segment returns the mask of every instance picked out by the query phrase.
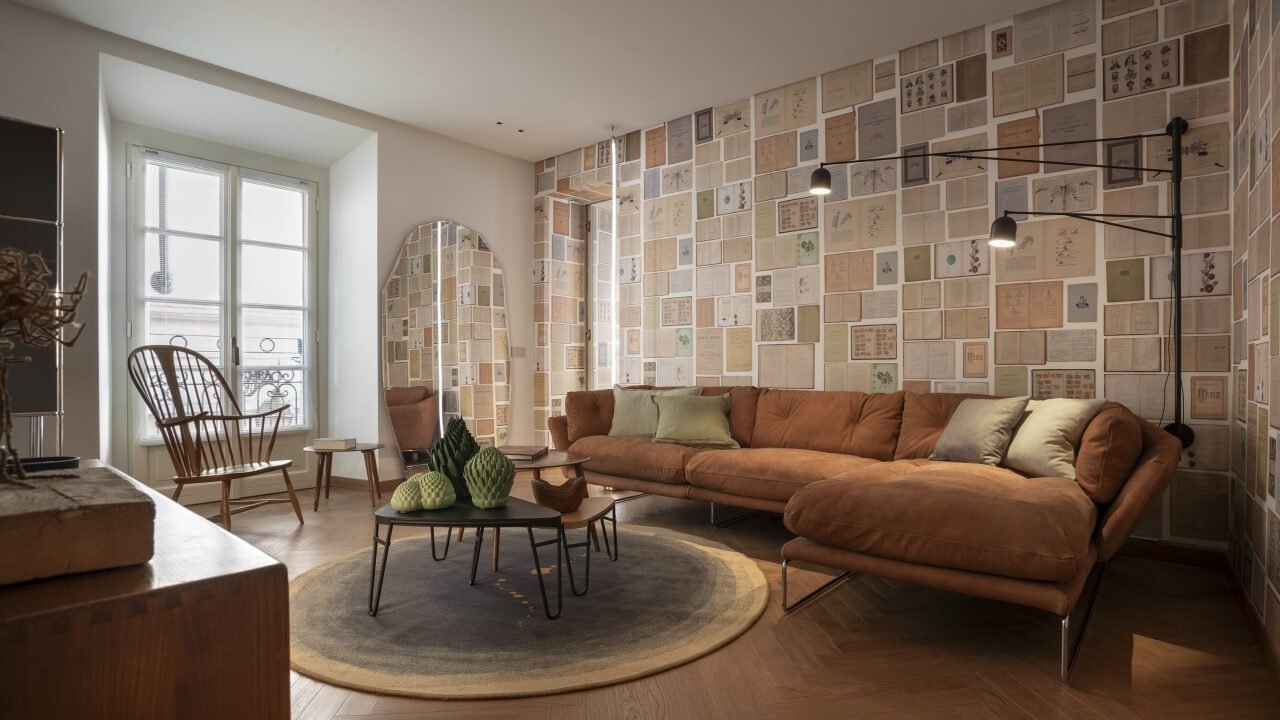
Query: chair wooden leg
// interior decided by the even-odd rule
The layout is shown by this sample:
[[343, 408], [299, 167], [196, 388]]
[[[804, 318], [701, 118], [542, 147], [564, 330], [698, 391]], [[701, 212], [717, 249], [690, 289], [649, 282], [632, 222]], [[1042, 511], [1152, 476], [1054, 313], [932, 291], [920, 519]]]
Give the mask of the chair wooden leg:
[[597, 534], [594, 522], [588, 524], [589, 535], [596, 552], [600, 552], [601, 550], [599, 538]]
[[288, 474], [287, 468], [281, 468], [281, 470], [291, 503], [300, 524], [304, 524], [304, 522], [297, 497]]
[[224, 529], [230, 531], [231, 525], [230, 521], [231, 517], [230, 508], [230, 480], [223, 480], [222, 485], [221, 510], [221, 521]]
[[177, 483], [171, 498], [175, 501], [177, 501], [182, 492], [184, 485], [180, 483]]
[[457, 534], [457, 541], [462, 541], [464, 536], [465, 528], [459, 526]]
[[317, 461], [315, 484], [313, 507], [313, 511], [318, 511], [321, 492], [324, 484], [325, 470], [328, 460], [331, 456], [331, 453], [316, 452], [316, 463]]

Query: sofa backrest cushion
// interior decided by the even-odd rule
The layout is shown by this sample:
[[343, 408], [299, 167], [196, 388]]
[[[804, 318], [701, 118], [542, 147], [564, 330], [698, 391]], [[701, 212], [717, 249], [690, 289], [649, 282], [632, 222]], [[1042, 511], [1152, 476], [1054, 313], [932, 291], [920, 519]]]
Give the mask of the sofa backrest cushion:
[[611, 427], [614, 407], [613, 389], [590, 391], [576, 391], [567, 393], [565, 400], [565, 413], [567, 421], [568, 441], [572, 443], [583, 437], [598, 435], [608, 435]]
[[759, 395], [752, 446], [759, 448], [764, 447], [805, 449], [839, 453], [886, 461], [892, 459], [903, 417], [903, 392], [870, 394], [861, 392], [776, 390], [766, 389]]
[[927, 458], [933, 453], [938, 440], [955, 410], [963, 400], [970, 398], [987, 398], [991, 396], [959, 393], [933, 393], [921, 394], [906, 392], [903, 402], [902, 425], [893, 454], [893, 459], [918, 459]]
[[1114, 500], [1129, 478], [1144, 450], [1144, 437], [1142, 424], [1132, 412], [1119, 403], [1108, 402], [1086, 427], [1081, 439], [1076, 458], [1076, 480], [1087, 495], [1096, 503], [1109, 503]]
[[731, 436], [742, 447], [751, 447], [756, 419], [758, 400], [762, 392], [760, 388], [749, 386], [715, 386], [717, 387], [702, 387], [702, 396], [713, 396], [728, 393], [730, 397], [729, 424]]

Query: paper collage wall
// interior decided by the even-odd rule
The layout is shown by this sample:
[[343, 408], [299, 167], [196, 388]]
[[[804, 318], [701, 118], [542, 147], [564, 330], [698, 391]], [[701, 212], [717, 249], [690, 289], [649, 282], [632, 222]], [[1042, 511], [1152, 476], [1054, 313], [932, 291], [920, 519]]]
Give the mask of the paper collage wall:
[[[1222, 548], [1228, 541], [1257, 607], [1264, 605], [1263, 585], [1280, 582], [1280, 528], [1274, 510], [1274, 419], [1268, 418], [1269, 311], [1280, 324], [1280, 293], [1269, 295], [1270, 225], [1273, 204], [1280, 211], [1280, 174], [1270, 169], [1273, 82], [1280, 82], [1280, 61], [1268, 54], [1278, 14], [1266, 0], [1069, 0], [923, 43], [883, 58], [850, 58], [850, 65], [618, 137], [616, 382], [733, 385], [872, 391], [955, 392], [1112, 399], [1163, 425], [1173, 419], [1170, 253], [1167, 239], [1062, 216], [1020, 217], [1016, 247], [994, 252], [985, 244], [991, 221], [1004, 210], [1168, 214], [1169, 173], [1131, 171], [1130, 166], [1169, 167], [1170, 141], [1161, 136], [1003, 153], [993, 162], [931, 158], [875, 162], [876, 157], [1162, 133], [1171, 116], [1188, 119], [1184, 156], [1183, 346], [1186, 420], [1198, 434], [1165, 498], [1144, 520], [1138, 535]], [[574, 330], [575, 295], [544, 280], [559, 265], [583, 261], [559, 247], [576, 247], [576, 209], [609, 193], [604, 141], [536, 164], [535, 239], [541, 286], [535, 428], [546, 443], [545, 417], [561, 412], [563, 392], [587, 385], [586, 373], [567, 367], [584, 337]], [[808, 194], [809, 178], [820, 160], [872, 160], [831, 167], [833, 193], [821, 199]], [[1025, 162], [1040, 159], [1120, 166], [1107, 170]], [[1167, 231], [1167, 220], [1129, 222]]]
[[383, 387], [425, 386], [442, 391], [444, 423], [453, 417], [463, 417], [480, 446], [503, 445], [507, 440], [510, 407], [509, 350], [506, 316], [505, 277], [500, 264], [477, 231], [452, 221], [438, 221], [421, 225], [406, 237], [402, 252], [383, 289]]

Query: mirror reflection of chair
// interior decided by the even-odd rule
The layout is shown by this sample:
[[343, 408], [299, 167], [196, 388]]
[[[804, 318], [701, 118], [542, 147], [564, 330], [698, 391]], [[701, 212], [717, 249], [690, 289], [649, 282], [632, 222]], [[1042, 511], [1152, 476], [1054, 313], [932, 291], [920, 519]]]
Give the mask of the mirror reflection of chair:
[[437, 436], [439, 413], [439, 396], [429, 388], [424, 386], [408, 387], [390, 387], [385, 390], [385, 400], [397, 445], [406, 466], [424, 463], [427, 455]]
[[[136, 348], [128, 358], [129, 375], [155, 421], [175, 469], [173, 499], [177, 500], [186, 484], [217, 482], [222, 484], [221, 513], [210, 518], [229, 530], [231, 515], [268, 504], [290, 502], [301, 525], [303, 518], [287, 469], [292, 465], [292, 459], [272, 460], [271, 456], [281, 417], [288, 405], [249, 415], [242, 413], [231, 389], [218, 369], [203, 355], [185, 348], [163, 345], [152, 345]], [[282, 474], [289, 498], [231, 499], [231, 482], [237, 479], [278, 472]]]

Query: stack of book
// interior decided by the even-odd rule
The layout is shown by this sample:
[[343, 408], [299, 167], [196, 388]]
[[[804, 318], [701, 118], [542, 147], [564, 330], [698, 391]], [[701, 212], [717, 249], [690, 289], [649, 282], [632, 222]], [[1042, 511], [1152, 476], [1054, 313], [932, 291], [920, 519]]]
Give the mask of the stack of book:
[[545, 445], [538, 446], [506, 445], [499, 449], [510, 459], [514, 461], [532, 461], [546, 454], [548, 449]]
[[333, 451], [350, 450], [356, 446], [356, 442], [355, 438], [333, 438], [318, 438], [312, 443], [312, 447], [316, 450], [321, 451]]

